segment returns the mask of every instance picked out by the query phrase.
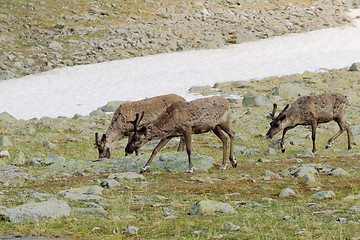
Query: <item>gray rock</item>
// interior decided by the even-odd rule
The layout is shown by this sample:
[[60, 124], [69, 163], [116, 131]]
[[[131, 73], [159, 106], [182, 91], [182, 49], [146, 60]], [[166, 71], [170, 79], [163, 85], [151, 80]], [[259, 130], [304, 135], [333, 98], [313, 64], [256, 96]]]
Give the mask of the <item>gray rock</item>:
[[77, 208], [73, 210], [79, 213], [88, 213], [92, 214], [97, 213], [107, 213], [107, 212], [103, 207], [96, 203], [92, 202], [86, 202], [87, 207], [85, 208]]
[[315, 156], [311, 149], [307, 149], [302, 155], [301, 153], [301, 157], [311, 158], [315, 158]]
[[296, 196], [296, 193], [290, 188], [285, 188], [287, 189], [283, 189], [280, 193], [279, 196], [281, 197]]
[[129, 227], [125, 227], [122, 231], [122, 233], [126, 234], [135, 235], [136, 235], [139, 230], [139, 228], [134, 226], [127, 226]]
[[346, 218], [338, 217], [339, 218], [335, 218], [334, 221], [341, 223], [346, 223], [347, 221], [347, 219]]
[[53, 149], [57, 146], [56, 145], [48, 141], [43, 141], [42, 144], [43, 146], [49, 148], [49, 149]]
[[311, 164], [308, 164], [304, 165], [294, 166], [287, 169], [282, 170], [280, 173], [281, 176], [288, 176], [303, 177], [308, 174], [313, 174], [317, 172], [315, 165]]
[[242, 101], [243, 106], [246, 107], [253, 107], [264, 106], [268, 106], [272, 105], [271, 101], [263, 94], [262, 93], [255, 95], [251, 93], [249, 93], [245, 95]]
[[132, 180], [139, 179], [143, 180], [146, 178], [142, 175], [134, 172], [125, 172], [121, 173], [115, 173], [108, 176], [108, 179], [112, 179], [125, 180]]
[[123, 103], [125, 102], [123, 101], [110, 101], [112, 102], [108, 102], [105, 106], [100, 107], [100, 109], [104, 112], [115, 112], [116, 109]]
[[48, 46], [50, 49], [58, 51], [63, 49], [62, 43], [55, 41], [50, 41]]
[[336, 176], [347, 176], [350, 174], [348, 173], [344, 170], [341, 168], [336, 168], [332, 170], [329, 174], [329, 175]]
[[105, 114], [100, 108], [98, 109], [93, 111], [89, 113], [89, 116], [96, 117], [100, 117], [105, 115]]
[[273, 94], [281, 97], [286, 99], [290, 99], [301, 96], [305, 95], [309, 95], [310, 91], [308, 89], [301, 87], [302, 86], [297, 84], [291, 83], [283, 83], [281, 84], [273, 90]]
[[34, 60], [30, 58], [26, 58], [23, 62], [23, 65], [26, 67], [32, 67], [35, 63], [35, 61]]
[[29, 177], [29, 174], [25, 173], [22, 168], [16, 166], [10, 165], [3, 165], [3, 167], [0, 163], [0, 182], [5, 183], [2, 185], [7, 186], [18, 186], [18, 187], [22, 186]]
[[230, 204], [208, 200], [201, 200], [195, 204], [190, 207], [188, 213], [191, 215], [203, 215], [219, 213], [230, 214], [237, 214], [237, 212]]
[[313, 185], [317, 183], [316, 179], [314, 175], [315, 174], [309, 173], [308, 173], [304, 175], [302, 182], [303, 183], [307, 185]]
[[62, 197], [75, 200], [102, 200], [102, 198], [103, 197], [97, 196], [102, 194], [103, 188], [95, 185], [96, 186], [88, 186], [76, 188], [72, 188], [67, 190], [60, 191], [58, 195], [61, 197]]
[[230, 231], [236, 231], [240, 230], [240, 226], [238, 226], [230, 222], [229, 221], [226, 225], [225, 223], [225, 230]]
[[292, 217], [288, 215], [284, 216], [283, 219], [287, 221], [292, 220]]
[[267, 148], [265, 152], [267, 155], [276, 156], [277, 154], [276, 150], [273, 148]]
[[26, 155], [22, 152], [20, 151], [15, 154], [14, 158], [12, 158], [9, 162], [9, 164], [19, 166], [24, 165], [26, 161], [25, 156]]
[[106, 180], [102, 181], [100, 185], [101, 187], [112, 188], [120, 186], [120, 183], [117, 181], [113, 179], [104, 179]]
[[12, 208], [5, 209], [0, 211], [0, 219], [3, 220], [16, 223], [18, 222], [39, 221], [50, 218], [57, 218], [65, 216], [69, 216], [71, 212], [71, 209], [67, 202], [60, 200], [51, 200], [43, 202], [37, 203], [32, 203], [26, 204]]
[[321, 191], [323, 192], [319, 192], [312, 195], [313, 198], [317, 199], [322, 200], [322, 199], [331, 198], [335, 196], [335, 193], [332, 191]]
[[7, 112], [3, 112], [1, 113], [0, 114], [0, 120], [7, 122], [12, 122], [16, 120], [16, 118], [11, 115]]
[[1, 136], [0, 139], [0, 148], [5, 148], [12, 147], [13, 145], [13, 144], [9, 138], [5, 136]]
[[352, 71], [360, 71], [360, 62], [355, 62], [357, 63], [353, 63], [350, 68], [349, 70]]
[[3, 158], [10, 159], [10, 155], [8, 151], [6, 150], [2, 151], [0, 153], [0, 159]]

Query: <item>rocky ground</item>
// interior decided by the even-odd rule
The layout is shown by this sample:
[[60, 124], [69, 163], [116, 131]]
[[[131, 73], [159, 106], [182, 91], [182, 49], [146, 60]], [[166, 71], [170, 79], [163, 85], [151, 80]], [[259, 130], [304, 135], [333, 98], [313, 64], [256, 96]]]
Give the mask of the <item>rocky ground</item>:
[[[105, 132], [113, 115], [102, 111], [110, 111], [112, 103], [98, 109], [89, 116], [76, 115], [72, 118], [65, 117], [18, 120], [6, 113], [0, 113], [0, 235], [22, 234], [40, 236], [100, 239], [159, 238], [237, 239], [292, 238], [306, 239], [313, 238], [359, 239], [360, 209], [360, 165], [358, 160], [360, 135], [360, 98], [358, 94], [360, 74], [360, 63], [355, 63], [350, 67], [337, 70], [324, 70], [318, 73], [309, 72], [281, 77], [275, 76], [260, 80], [219, 83], [212, 86], [195, 86], [189, 91], [206, 96], [214, 94], [226, 97], [232, 105], [232, 128], [236, 132], [235, 155], [238, 161], [238, 169], [220, 170], [221, 142], [211, 133], [196, 135], [192, 144], [196, 173], [186, 174], [187, 161], [186, 153], [175, 152], [179, 140], [174, 141], [158, 154], [151, 166], [152, 172], [141, 175], [137, 173], [148, 158], [155, 145], [153, 142], [141, 149], [142, 155], [124, 157], [125, 139], [119, 142], [111, 160], [97, 160], [97, 151], [93, 145], [95, 132]], [[318, 154], [311, 153], [311, 131], [306, 127], [298, 127], [288, 132], [286, 140], [286, 152], [282, 154], [279, 148], [279, 136], [270, 141], [264, 135], [270, 126], [267, 116], [271, 111], [273, 102], [278, 103], [280, 109], [301, 95], [322, 93], [336, 91], [347, 95], [352, 103], [345, 116], [352, 129], [352, 141], [354, 149], [347, 151], [345, 134], [338, 138], [331, 149], [324, 148], [328, 139], [339, 130], [335, 122], [319, 125], [317, 133]]]
[[347, 9], [360, 5], [360, 0], [284, 1], [280, 0], [252, 1], [201, 0], [189, 1], [165, 1], [159, 2], [150, 0], [140, 1], [115, 0], [85, 2], [79, 0], [63, 1], [55, 3], [37, 0], [30, 1], [0, 1], [0, 80], [9, 79], [61, 67], [102, 62], [107, 61], [161, 53], [197, 49], [217, 48], [222, 46], [271, 37], [288, 33], [294, 33], [349, 24], [350, 19], [346, 14]]

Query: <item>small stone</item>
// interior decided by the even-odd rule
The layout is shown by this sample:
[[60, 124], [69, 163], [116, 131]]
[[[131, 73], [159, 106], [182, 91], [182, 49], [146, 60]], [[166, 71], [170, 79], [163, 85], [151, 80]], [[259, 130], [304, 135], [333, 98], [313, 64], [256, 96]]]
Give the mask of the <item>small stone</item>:
[[5, 148], [14, 146], [13, 145], [13, 144], [9, 138], [5, 136], [1, 136], [3, 137], [0, 137], [0, 148]]
[[104, 180], [103, 182], [101, 182], [100, 186], [106, 188], [104, 187], [108, 188], [112, 188], [120, 186], [120, 183], [117, 181], [113, 179], [108, 179]]
[[309, 158], [314, 158], [315, 156], [311, 149], [309, 149], [305, 150], [305, 152], [300, 156], [304, 157]]
[[347, 221], [347, 219], [345, 218], [340, 217], [333, 219], [337, 222], [342, 223], [346, 223]]
[[21, 151], [20, 151], [17, 153], [16, 154], [13, 159], [10, 160], [9, 164], [13, 165], [18, 166], [24, 165], [26, 160], [25, 158], [25, 154]]
[[353, 63], [350, 68], [349, 70], [352, 71], [360, 71], [360, 62], [355, 62], [357, 63]]
[[277, 153], [275, 149], [273, 148], [267, 148], [265, 153], [268, 155], [275, 156], [277, 155]]
[[43, 146], [48, 148], [51, 149], [52, 149], [56, 147], [56, 145], [48, 141], [43, 141], [42, 144]]
[[2, 151], [0, 153], [0, 158], [10, 158], [10, 155], [8, 151], [6, 150]]
[[350, 174], [348, 173], [344, 170], [341, 168], [337, 168], [333, 170], [332, 170], [330, 174], [330, 175], [335, 176], [346, 176]]
[[288, 188], [285, 188], [287, 189], [283, 189], [280, 193], [279, 196], [281, 197], [296, 196], [296, 194], [292, 189]]
[[225, 230], [232, 231], [236, 231], [240, 230], [240, 226], [234, 225], [233, 223], [229, 222], [230, 223], [225, 224]]
[[312, 195], [312, 197], [316, 199], [321, 199], [319, 200], [323, 199], [330, 198], [336, 195], [335, 194], [333, 191], [321, 191], [323, 192], [319, 192]]
[[309, 185], [315, 184], [316, 182], [316, 180], [314, 174], [310, 173], [307, 173], [303, 178], [302, 184], [303, 183]]
[[288, 221], [292, 219], [292, 217], [287, 215], [282, 218], [287, 221]]
[[139, 228], [134, 226], [127, 226], [129, 227], [125, 227], [122, 232], [123, 233], [125, 234], [136, 235], [139, 230]]
[[96, 110], [89, 113], [89, 116], [94, 117], [100, 117], [105, 115], [105, 114], [100, 108]]
[[32, 67], [35, 63], [35, 61], [34, 60], [30, 58], [26, 58], [23, 62], [24, 66], [27, 67]]

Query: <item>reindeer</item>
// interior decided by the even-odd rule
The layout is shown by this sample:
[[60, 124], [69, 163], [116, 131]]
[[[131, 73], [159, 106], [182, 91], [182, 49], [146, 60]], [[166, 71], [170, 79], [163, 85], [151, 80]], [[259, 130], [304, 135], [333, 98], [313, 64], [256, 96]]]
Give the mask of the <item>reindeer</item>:
[[193, 172], [193, 164], [191, 158], [191, 138], [192, 134], [198, 134], [213, 131], [217, 137], [219, 137], [223, 144], [223, 160], [221, 169], [226, 170], [227, 138], [222, 131], [226, 132], [230, 138], [230, 154], [229, 158], [232, 165], [235, 169], [237, 163], [233, 156], [234, 133], [230, 128], [230, 107], [227, 100], [218, 96], [199, 99], [189, 102], [176, 102], [171, 105], [154, 121], [139, 128], [140, 123], [144, 114], [137, 114], [135, 121], [133, 121], [134, 127], [134, 134], [128, 143], [125, 149], [126, 153], [130, 154], [139, 149], [142, 145], [151, 140], [162, 139], [155, 148], [145, 166], [141, 169], [140, 173], [146, 172], [150, 171], [150, 164], [157, 153], [174, 137], [182, 136], [184, 137], [189, 164], [187, 172], [189, 173]]
[[[117, 142], [127, 136], [130, 141], [133, 131], [133, 124], [127, 121], [127, 119], [135, 118], [136, 113], [143, 111], [147, 113], [143, 117], [144, 122], [148, 122], [152, 121], [158, 117], [166, 108], [168, 106], [175, 102], [182, 101], [180, 102], [185, 102], [185, 99], [175, 94], [167, 94], [169, 95], [164, 95], [133, 102], [127, 102], [120, 105], [116, 110], [113, 116], [112, 120], [106, 133], [102, 135], [100, 142], [98, 139], [98, 132], [95, 133], [95, 145], [98, 149], [99, 155], [99, 159], [106, 158], [110, 158], [111, 152], [116, 146]], [[184, 146], [184, 141], [180, 140], [178, 151], [182, 150]], [[135, 154], [138, 154], [137, 150]]]
[[289, 103], [275, 119], [275, 113], [277, 108], [277, 104], [273, 104], [273, 109], [272, 113], [268, 117], [273, 120], [270, 124], [270, 128], [266, 135], [268, 138], [272, 138], [276, 134], [284, 128], [280, 145], [282, 152], [285, 152], [284, 141], [286, 132], [299, 125], [310, 125], [312, 128], [312, 135], [313, 147], [312, 152], [316, 154], [317, 150], [315, 145], [316, 131], [317, 125], [320, 124], [329, 122], [333, 120], [339, 125], [340, 130], [334, 136], [330, 138], [326, 146], [326, 149], [330, 148], [334, 140], [346, 130], [347, 131], [348, 151], [352, 148], [351, 144], [350, 129], [349, 125], [344, 119], [344, 115], [349, 104], [347, 97], [339, 93], [325, 93], [320, 95], [310, 96], [305, 96], [299, 97], [289, 108]]

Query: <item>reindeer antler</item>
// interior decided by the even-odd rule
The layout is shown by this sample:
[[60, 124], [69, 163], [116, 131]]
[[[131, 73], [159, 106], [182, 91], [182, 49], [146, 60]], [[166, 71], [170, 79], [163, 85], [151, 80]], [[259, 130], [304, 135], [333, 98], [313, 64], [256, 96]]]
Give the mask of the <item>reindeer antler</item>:
[[94, 144], [96, 147], [99, 146], [98, 141], [98, 132], [95, 132], [95, 143]]
[[138, 132], [137, 131], [137, 126], [138, 128], [139, 124], [143, 118], [144, 114], [144, 110], [143, 112], [142, 110], [141, 117], [139, 113], [136, 113], [136, 115], [135, 120], [131, 121], [132, 120], [128, 120], [127, 122], [133, 124], [134, 126], [134, 133]]
[[272, 120], [276, 119], [275, 118], [275, 114], [277, 109], [277, 104], [275, 103], [274, 102], [273, 107], [272, 113], [267, 116], [267, 118], [271, 119]]

